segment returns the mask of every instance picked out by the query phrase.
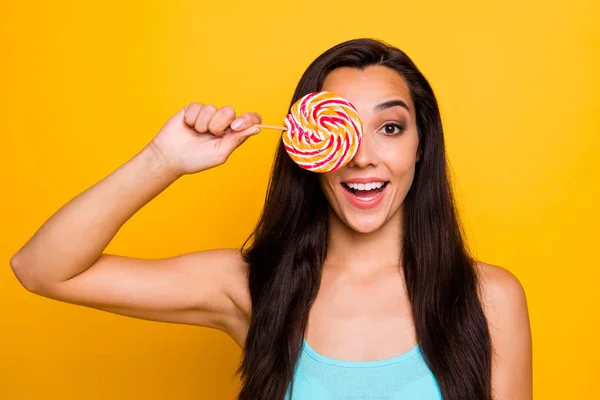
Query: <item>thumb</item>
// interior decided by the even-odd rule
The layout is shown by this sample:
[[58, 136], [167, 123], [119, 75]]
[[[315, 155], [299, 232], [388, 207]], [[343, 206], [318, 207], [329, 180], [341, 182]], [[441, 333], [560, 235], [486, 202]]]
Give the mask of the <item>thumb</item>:
[[229, 153], [233, 152], [234, 150], [247, 140], [250, 136], [254, 136], [260, 132], [260, 128], [255, 126], [251, 126], [243, 131], [235, 131], [228, 129], [225, 134], [221, 139], [221, 145], [227, 149]]

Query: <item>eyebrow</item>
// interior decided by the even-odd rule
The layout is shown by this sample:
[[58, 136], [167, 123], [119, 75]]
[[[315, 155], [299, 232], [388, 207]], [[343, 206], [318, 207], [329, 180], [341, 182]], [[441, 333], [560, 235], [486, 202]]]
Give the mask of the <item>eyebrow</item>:
[[400, 100], [391, 100], [380, 104], [374, 107], [374, 111], [379, 112], [380, 112], [386, 109], [397, 106], [400, 106], [404, 108], [408, 111], [410, 112], [410, 110], [408, 106], [404, 101]]

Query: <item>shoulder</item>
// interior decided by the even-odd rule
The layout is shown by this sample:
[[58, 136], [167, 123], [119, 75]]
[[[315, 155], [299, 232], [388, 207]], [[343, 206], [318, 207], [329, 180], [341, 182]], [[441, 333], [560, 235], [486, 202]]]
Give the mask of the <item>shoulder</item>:
[[527, 313], [527, 303], [525, 290], [519, 279], [511, 272], [504, 268], [499, 266], [477, 261], [475, 265], [479, 275], [480, 297], [488, 319], [495, 320], [501, 319], [504, 322], [508, 322], [522, 318], [523, 313]]
[[500, 303], [524, 306], [526, 300], [526, 296], [524, 288], [519, 279], [511, 272], [507, 269], [500, 266], [485, 263], [478, 260], [475, 264], [480, 280], [480, 288], [482, 296], [482, 300], [490, 305]]
[[497, 400], [512, 399], [532, 399], [532, 342], [526, 294], [522, 284], [516, 276], [505, 268], [481, 262], [476, 262], [476, 267], [480, 280], [480, 298], [488, 324], [492, 346], [492, 389]]

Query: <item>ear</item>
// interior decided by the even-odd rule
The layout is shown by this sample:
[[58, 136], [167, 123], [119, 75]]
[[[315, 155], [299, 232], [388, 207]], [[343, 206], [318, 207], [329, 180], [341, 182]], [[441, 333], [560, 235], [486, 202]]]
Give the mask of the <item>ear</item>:
[[417, 150], [416, 161], [417, 162], [419, 162], [421, 160], [422, 154], [422, 150], [420, 145]]

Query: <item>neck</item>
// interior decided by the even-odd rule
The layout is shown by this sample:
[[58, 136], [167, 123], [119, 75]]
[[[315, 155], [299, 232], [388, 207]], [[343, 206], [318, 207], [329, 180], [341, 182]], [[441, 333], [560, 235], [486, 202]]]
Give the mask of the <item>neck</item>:
[[334, 269], [339, 272], [345, 272], [363, 276], [391, 270], [397, 271], [401, 264], [402, 213], [401, 209], [380, 227], [373, 232], [365, 233], [355, 231], [340, 219], [331, 208], [329, 214], [329, 236], [327, 258], [324, 268]]

